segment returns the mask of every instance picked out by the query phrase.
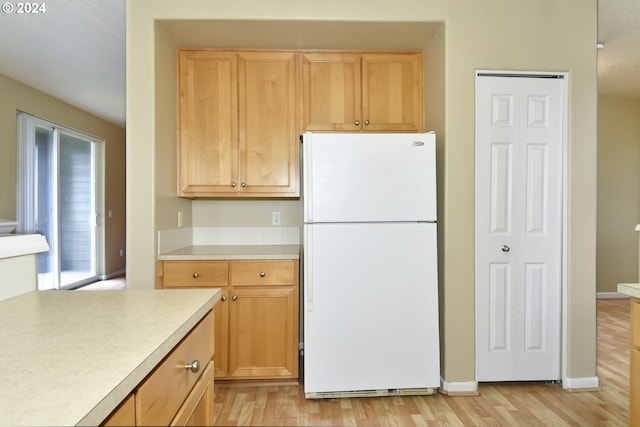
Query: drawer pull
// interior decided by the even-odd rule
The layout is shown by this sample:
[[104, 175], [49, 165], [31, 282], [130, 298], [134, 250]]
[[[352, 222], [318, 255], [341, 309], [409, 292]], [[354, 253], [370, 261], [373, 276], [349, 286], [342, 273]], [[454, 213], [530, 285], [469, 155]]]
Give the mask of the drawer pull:
[[266, 275], [266, 273], [265, 272], [261, 272], [259, 273], [260, 277], [265, 277]]
[[192, 275], [193, 278], [196, 279], [200, 276], [199, 275], [197, 272], [194, 272]]
[[190, 364], [185, 365], [185, 368], [189, 370], [194, 373], [195, 373], [199, 372], [200, 368], [200, 362], [199, 360], [195, 360]]

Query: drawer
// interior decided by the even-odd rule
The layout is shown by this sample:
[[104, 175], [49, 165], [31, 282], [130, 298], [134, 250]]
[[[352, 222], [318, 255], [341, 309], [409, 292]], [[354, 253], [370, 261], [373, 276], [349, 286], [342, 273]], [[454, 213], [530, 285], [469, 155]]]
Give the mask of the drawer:
[[640, 299], [636, 298], [631, 298], [631, 327], [632, 345], [640, 348]]
[[203, 373], [170, 425], [173, 426], [213, 426], [213, 410], [214, 402], [213, 398], [214, 370], [214, 362], [209, 362]]
[[163, 287], [223, 287], [228, 285], [228, 271], [229, 267], [227, 262], [203, 261], [163, 261]]
[[232, 286], [278, 285], [292, 285], [294, 282], [294, 276], [295, 270], [293, 261], [265, 261], [261, 262], [251, 261], [246, 262], [232, 262], [230, 267], [231, 269], [230, 282]]
[[[138, 425], [169, 425], [197, 381], [212, 358], [214, 350], [213, 340], [214, 316], [211, 310], [201, 321], [169, 354], [143, 382], [136, 393], [136, 416]], [[200, 368], [197, 372], [193, 372], [184, 366], [198, 360]]]

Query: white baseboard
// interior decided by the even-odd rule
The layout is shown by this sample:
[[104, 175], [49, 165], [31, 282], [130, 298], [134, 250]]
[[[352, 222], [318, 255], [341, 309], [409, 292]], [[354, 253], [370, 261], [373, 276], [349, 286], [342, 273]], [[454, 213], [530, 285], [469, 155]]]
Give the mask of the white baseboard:
[[106, 280], [111, 279], [116, 277], [125, 275], [126, 271], [125, 269], [118, 271], [107, 274], [100, 275], [98, 276], [99, 280]]
[[619, 292], [597, 292], [596, 294], [596, 298], [599, 299], [618, 299], [629, 298], [629, 296]]
[[599, 380], [597, 376], [593, 377], [573, 378], [567, 378], [563, 379], [562, 384], [563, 388], [569, 390], [575, 391], [588, 390], [594, 390], [600, 388], [599, 384]]
[[463, 382], [449, 382], [445, 380], [441, 377], [440, 381], [441, 385], [440, 389], [443, 394], [450, 395], [478, 395], [478, 386], [477, 382], [473, 381]]

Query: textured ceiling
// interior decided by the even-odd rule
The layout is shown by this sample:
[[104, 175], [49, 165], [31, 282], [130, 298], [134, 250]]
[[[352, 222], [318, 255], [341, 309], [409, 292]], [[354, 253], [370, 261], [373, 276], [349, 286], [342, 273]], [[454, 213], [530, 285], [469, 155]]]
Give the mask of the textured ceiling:
[[604, 44], [604, 48], [598, 50], [598, 88], [599, 94], [640, 99], [640, 0], [598, 0], [598, 41]]
[[[57, 0], [46, 2], [46, 13], [35, 14], [0, 13], [0, 73], [58, 98], [117, 125], [125, 127], [125, 0]], [[598, 40], [606, 45], [598, 53], [598, 89], [600, 94], [640, 99], [640, 0], [599, 0]]]
[[[115, 124], [125, 126], [125, 0], [55, 0], [44, 2], [47, 11], [37, 14], [19, 14], [15, 9], [12, 13], [0, 12], [0, 73], [62, 100]], [[11, 0], [5, 4], [18, 4]]]

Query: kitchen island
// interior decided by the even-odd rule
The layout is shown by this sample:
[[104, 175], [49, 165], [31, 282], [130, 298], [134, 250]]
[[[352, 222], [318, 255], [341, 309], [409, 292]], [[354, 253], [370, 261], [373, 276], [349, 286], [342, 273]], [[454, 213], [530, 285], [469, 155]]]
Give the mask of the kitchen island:
[[209, 312], [220, 298], [220, 289], [96, 291], [92, 292], [60, 291], [33, 292], [0, 302], [0, 384], [0, 425], [45, 425], [49, 426], [98, 425], [133, 392], [154, 369]]

